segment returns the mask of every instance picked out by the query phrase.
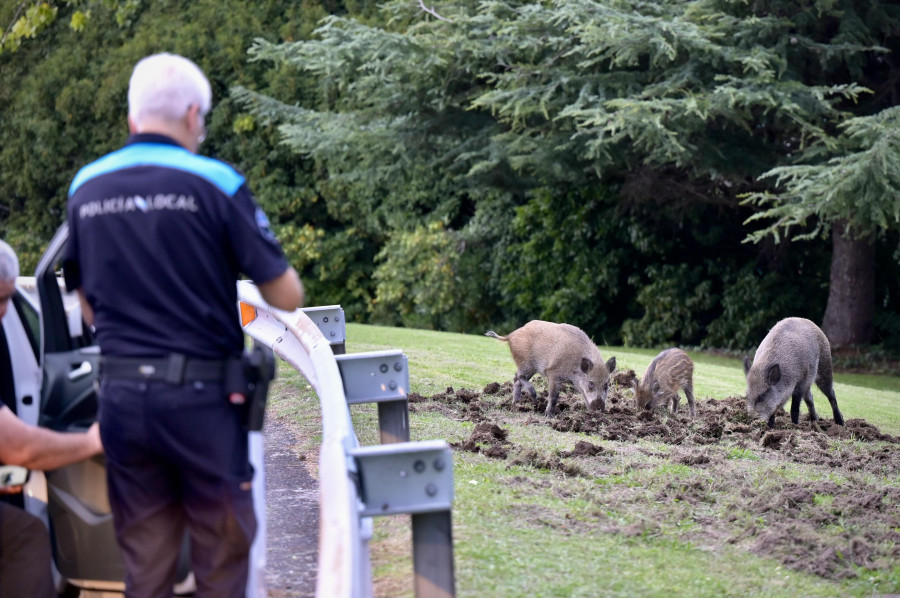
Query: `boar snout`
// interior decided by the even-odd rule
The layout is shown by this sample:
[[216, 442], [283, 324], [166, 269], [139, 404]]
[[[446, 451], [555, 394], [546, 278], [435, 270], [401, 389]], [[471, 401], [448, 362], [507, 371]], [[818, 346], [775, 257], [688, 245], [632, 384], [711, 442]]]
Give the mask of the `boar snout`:
[[587, 383], [583, 393], [587, 400], [588, 408], [591, 411], [599, 410], [605, 413], [606, 411], [606, 397], [605, 388], [600, 389], [594, 381], [590, 380]]

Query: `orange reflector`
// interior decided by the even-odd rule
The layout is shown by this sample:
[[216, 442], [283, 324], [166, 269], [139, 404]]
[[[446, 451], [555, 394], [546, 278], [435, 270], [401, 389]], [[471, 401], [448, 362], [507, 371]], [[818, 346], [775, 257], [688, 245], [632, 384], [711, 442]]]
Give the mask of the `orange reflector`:
[[252, 306], [243, 302], [239, 302], [240, 311], [242, 324], [242, 328], [246, 326], [251, 322], [256, 319], [257, 315], [256, 309]]

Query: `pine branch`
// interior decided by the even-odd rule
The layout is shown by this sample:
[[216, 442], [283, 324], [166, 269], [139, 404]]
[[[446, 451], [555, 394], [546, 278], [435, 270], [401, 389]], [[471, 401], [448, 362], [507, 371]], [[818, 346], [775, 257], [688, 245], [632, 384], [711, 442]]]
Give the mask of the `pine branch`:
[[453, 21], [438, 14], [433, 8], [429, 8], [424, 4], [423, 0], [418, 0], [418, 3], [421, 9], [429, 14], [430, 14], [440, 20], [447, 22], [452, 23]]

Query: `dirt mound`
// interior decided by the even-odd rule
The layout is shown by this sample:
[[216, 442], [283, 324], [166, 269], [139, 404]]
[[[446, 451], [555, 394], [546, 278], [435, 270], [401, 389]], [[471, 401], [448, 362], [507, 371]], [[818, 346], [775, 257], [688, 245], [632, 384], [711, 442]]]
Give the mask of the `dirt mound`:
[[455, 448], [472, 452], [481, 453], [491, 458], [504, 459], [507, 457], [507, 452], [504, 446], [507, 434], [507, 432], [495, 424], [484, 422], [477, 425], [468, 439], [464, 442], [460, 444], [450, 443]]
[[612, 382], [616, 388], [622, 389], [629, 388], [637, 381], [637, 375], [633, 370], [629, 369], [627, 370], [619, 370], [614, 373], [612, 377]]
[[594, 456], [601, 453], [603, 450], [601, 446], [596, 445], [583, 441], [578, 441], [572, 451], [564, 451], [560, 453], [560, 457], [573, 457]]
[[558, 455], [548, 455], [536, 450], [530, 449], [526, 449], [517, 453], [511, 460], [511, 465], [528, 465], [540, 469], [558, 471], [570, 476], [582, 476], [586, 475], [585, 471], [576, 463], [569, 461], [565, 461]]

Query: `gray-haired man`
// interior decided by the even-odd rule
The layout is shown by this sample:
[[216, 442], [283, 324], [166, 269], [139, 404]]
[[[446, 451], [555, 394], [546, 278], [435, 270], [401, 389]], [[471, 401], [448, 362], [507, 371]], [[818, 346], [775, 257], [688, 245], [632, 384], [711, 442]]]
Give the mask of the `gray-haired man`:
[[225, 375], [240, 359], [245, 340], [235, 313], [237, 280], [242, 273], [256, 282], [266, 302], [289, 312], [303, 305], [304, 293], [298, 274], [289, 264], [241, 173], [223, 162], [196, 154], [205, 133], [204, 118], [211, 108], [211, 87], [200, 68], [185, 57], [164, 53], [146, 57], [135, 66], [128, 88], [130, 138], [125, 146], [83, 167], [70, 185], [68, 208], [70, 235], [64, 269], [68, 288], [79, 291], [87, 321], [94, 324], [101, 353], [99, 412], [107, 458], [110, 503], [126, 569], [127, 598], [161, 598], [171, 596], [179, 550], [187, 527], [190, 533], [192, 566], [197, 584], [196, 597], [236, 598], [245, 596], [250, 549], [256, 530], [244, 406], [229, 402]]

